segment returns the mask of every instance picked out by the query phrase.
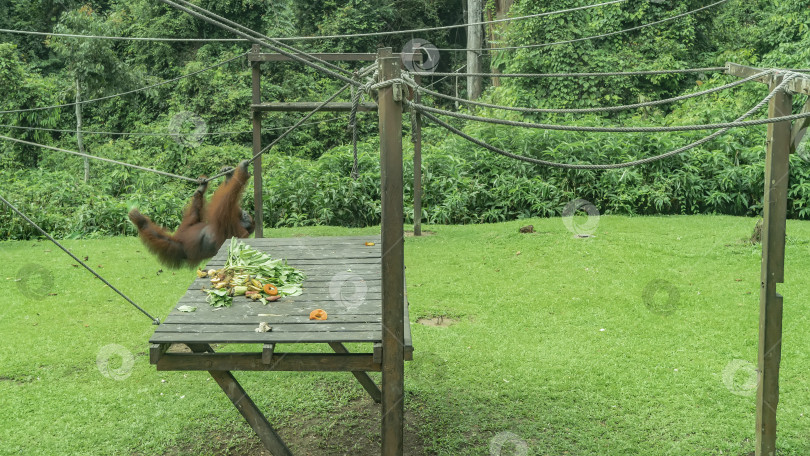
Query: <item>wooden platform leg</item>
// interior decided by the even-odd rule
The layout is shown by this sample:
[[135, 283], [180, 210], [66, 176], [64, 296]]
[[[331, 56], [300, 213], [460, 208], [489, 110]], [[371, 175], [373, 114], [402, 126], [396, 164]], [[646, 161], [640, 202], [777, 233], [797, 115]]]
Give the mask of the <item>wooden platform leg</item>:
[[[376, 404], [381, 402], [381, 391], [367, 373], [363, 371], [351, 371], [355, 377], [369, 394]], [[339, 342], [332, 342], [328, 345], [337, 353], [349, 353], [343, 344]]]
[[[777, 283], [784, 283], [784, 268], [789, 168], [789, 157], [791, 130], [791, 122], [768, 123], [767, 144], [762, 242], [760, 311], [758, 354], [759, 380], [757, 390], [756, 441], [755, 456], [774, 456], [776, 452], [777, 407], [779, 399], [779, 374], [781, 354], [783, 306], [783, 298], [777, 291]], [[781, 91], [772, 98], [769, 107], [769, 117], [785, 116], [792, 114], [792, 95]], [[771, 91], [781, 82], [781, 77], [773, 82]]]
[[[402, 129], [402, 85], [392, 81], [390, 86], [380, 88], [378, 92], [381, 172], [381, 238], [382, 258], [381, 265], [382, 279], [381, 283], [382, 299], [382, 372], [381, 437], [382, 456], [403, 456], [404, 439], [404, 283], [403, 180]], [[380, 80], [384, 82], [400, 79], [400, 59], [392, 57], [391, 48], [380, 48], [378, 54]]]
[[[211, 375], [256, 433], [265, 447], [273, 456], [292, 456], [291, 452], [252, 400], [234, 377], [229, 371], [208, 371]], [[208, 344], [190, 344], [189, 348], [196, 353], [214, 352]]]

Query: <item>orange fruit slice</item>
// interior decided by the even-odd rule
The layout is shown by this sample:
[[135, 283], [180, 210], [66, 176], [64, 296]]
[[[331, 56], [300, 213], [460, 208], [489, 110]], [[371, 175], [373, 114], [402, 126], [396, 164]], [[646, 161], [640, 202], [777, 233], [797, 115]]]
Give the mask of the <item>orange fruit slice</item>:
[[265, 284], [263, 287], [263, 291], [270, 296], [274, 296], [278, 295], [278, 289], [272, 284]]

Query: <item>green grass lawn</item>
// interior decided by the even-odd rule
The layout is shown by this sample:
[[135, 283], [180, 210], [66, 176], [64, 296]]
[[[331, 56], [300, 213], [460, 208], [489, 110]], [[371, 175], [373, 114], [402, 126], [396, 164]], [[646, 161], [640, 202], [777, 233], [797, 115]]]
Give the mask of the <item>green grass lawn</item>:
[[[751, 365], [756, 363], [760, 261], [760, 248], [745, 243], [754, 225], [754, 219], [716, 216], [630, 218], [604, 215], [591, 239], [575, 239], [558, 218], [473, 226], [431, 226], [434, 236], [406, 239], [406, 270], [415, 353], [406, 368], [408, 446], [412, 454], [480, 455], [507, 454], [563, 455], [744, 455], [753, 450], [755, 412]], [[0, 454], [261, 454], [251, 429], [205, 372], [158, 372], [148, 363], [147, 340], [154, 329], [148, 320], [47, 241], [0, 242], [0, 379]], [[297, 454], [365, 454], [377, 447], [378, 409], [348, 373], [239, 373], [235, 374]], [[778, 288], [785, 298], [778, 445], [782, 455], [807, 456], [810, 452], [810, 222], [789, 221], [785, 283]], [[164, 318], [191, 282], [194, 272], [162, 270], [135, 238], [66, 241], [69, 248], [150, 312]], [[269, 230], [269, 236], [373, 234], [380, 229], [317, 228]], [[135, 355], [131, 370], [113, 356], [113, 379], [101, 374], [96, 358], [114, 349]], [[456, 322], [447, 328], [416, 324], [417, 318], [444, 316]], [[517, 227], [533, 222], [536, 234], [519, 234]]]

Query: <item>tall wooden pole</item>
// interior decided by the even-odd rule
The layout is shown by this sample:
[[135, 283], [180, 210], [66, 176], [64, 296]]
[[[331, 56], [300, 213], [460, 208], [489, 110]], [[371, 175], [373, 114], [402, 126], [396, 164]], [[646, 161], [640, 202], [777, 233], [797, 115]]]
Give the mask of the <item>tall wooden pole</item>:
[[[478, 25], [467, 25], [467, 73], [481, 73], [481, 51], [483, 44], [483, 24], [481, 24], [483, 16], [483, 0], [467, 0], [467, 24], [473, 24], [478, 23]], [[467, 91], [469, 100], [474, 100], [480, 97], [482, 90], [482, 78], [479, 76], [467, 76]]]
[[[77, 141], [78, 150], [80, 153], [84, 153], [82, 130], [82, 114], [80, 84], [78, 76], [75, 81], [76, 85], [76, 93], [75, 98], [76, 102], [75, 106]], [[89, 178], [89, 159], [84, 156], [84, 182], [88, 182]]]
[[[260, 156], [254, 160], [254, 208], [255, 238], [263, 238], [263, 196], [262, 192], [263, 188], [262, 177], [262, 157]], [[261, 103], [261, 73], [260, 68], [261, 62], [257, 61], [252, 61], [252, 104], [256, 105]], [[253, 136], [253, 154], [256, 155], [261, 151], [261, 119], [262, 113], [258, 110], [252, 110]], [[254, 44], [250, 52], [258, 54], [261, 50], [260, 46]]]
[[[413, 226], [414, 236], [421, 236], [422, 189], [422, 179], [421, 164], [422, 160], [421, 153], [422, 144], [421, 125], [421, 115], [418, 111], [414, 111], [414, 119], [412, 119], [414, 132], [414, 155], [413, 159], [414, 169], [413, 196], [414, 200], [414, 215], [413, 217], [414, 227]], [[421, 104], [420, 93], [417, 89], [414, 93], [414, 101]], [[421, 85], [421, 75], [418, 74], [413, 77], [417, 85]]]
[[[758, 356], [758, 369], [759, 377], [756, 400], [757, 409], [756, 424], [756, 456], [774, 456], [776, 451], [776, 413], [779, 396], [778, 382], [781, 353], [783, 298], [776, 290], [777, 284], [784, 282], [784, 266], [789, 156], [791, 137], [791, 121], [767, 124], [767, 144], [762, 242], [760, 310]], [[769, 118], [792, 114], [792, 95], [783, 91], [772, 97], [769, 106]], [[775, 77], [770, 85], [772, 91], [781, 81], [782, 77]]]
[[[382, 287], [382, 418], [381, 422], [382, 452], [383, 456], [399, 456], [403, 455], [404, 397], [404, 285], [403, 188], [402, 121], [402, 84], [394, 84], [379, 89], [378, 96], [379, 130], [381, 149], [381, 187]], [[400, 60], [392, 55], [392, 48], [380, 48], [378, 52], [380, 82], [400, 78]]]

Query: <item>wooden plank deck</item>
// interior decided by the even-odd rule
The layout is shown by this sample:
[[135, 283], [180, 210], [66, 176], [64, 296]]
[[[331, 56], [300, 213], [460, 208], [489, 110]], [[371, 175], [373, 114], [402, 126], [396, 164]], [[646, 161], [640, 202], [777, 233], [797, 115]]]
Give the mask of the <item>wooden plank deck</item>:
[[[349, 236], [345, 237], [314, 237], [245, 239], [245, 243], [277, 258], [285, 258], [290, 265], [300, 269], [306, 273], [302, 296], [286, 297], [266, 305], [236, 296], [231, 307], [215, 308], [206, 302], [206, 295], [201, 289], [210, 287], [209, 278], [195, 279], [177, 305], [197, 306], [196, 312], [179, 312], [176, 307], [158, 327], [149, 342], [153, 344], [212, 344], [245, 343], [273, 344], [286, 343], [332, 343], [365, 342], [378, 343], [382, 342], [381, 313], [381, 263], [380, 236]], [[224, 264], [229, 243], [227, 241], [215, 257], [210, 260], [204, 269], [218, 269]], [[404, 342], [406, 357], [410, 360], [412, 349], [406, 299], [404, 303], [406, 334]], [[324, 321], [309, 320], [309, 313], [316, 308], [324, 309], [329, 317]], [[261, 321], [273, 326], [270, 332], [255, 332]], [[374, 242], [374, 246], [366, 246], [365, 242]]]

